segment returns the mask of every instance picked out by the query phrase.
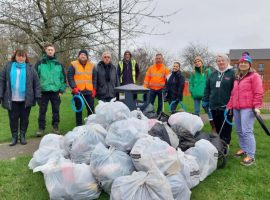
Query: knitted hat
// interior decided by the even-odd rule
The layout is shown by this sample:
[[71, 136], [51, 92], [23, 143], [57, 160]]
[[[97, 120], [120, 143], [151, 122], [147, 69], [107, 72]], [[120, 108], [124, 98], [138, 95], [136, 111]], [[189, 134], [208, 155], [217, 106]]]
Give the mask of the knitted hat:
[[239, 60], [239, 62], [247, 61], [248, 62], [251, 64], [252, 64], [252, 59], [249, 54], [248, 52], [244, 52], [243, 54], [242, 52], [242, 56]]
[[81, 50], [80, 50], [78, 54], [78, 58], [80, 55], [81, 53], [82, 55], [82, 53], [86, 55], [88, 59], [88, 54], [87, 50], [83, 50], [85, 49]]
[[200, 56], [196, 56], [194, 60], [194, 62], [197, 60], [201, 61], [203, 64], [203, 61], [201, 57]]

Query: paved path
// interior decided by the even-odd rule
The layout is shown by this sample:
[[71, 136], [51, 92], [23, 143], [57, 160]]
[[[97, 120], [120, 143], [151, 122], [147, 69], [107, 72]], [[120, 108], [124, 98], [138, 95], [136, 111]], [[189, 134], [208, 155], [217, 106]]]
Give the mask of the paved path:
[[[41, 138], [32, 138], [27, 140], [27, 145], [24, 145], [18, 144], [12, 147], [9, 146], [9, 143], [4, 143], [0, 144], [0, 160], [5, 159], [10, 159], [14, 158], [18, 156], [25, 155], [32, 155], [38, 148]], [[270, 114], [262, 114], [262, 118], [266, 120], [270, 120]], [[206, 114], [203, 114], [201, 117], [204, 122], [206, 122], [208, 119]]]
[[38, 148], [41, 138], [32, 138], [27, 140], [27, 144], [26, 145], [22, 145], [19, 143], [16, 145], [12, 147], [9, 146], [9, 143], [4, 143], [0, 144], [0, 160], [4, 159], [8, 159], [23, 155], [32, 155]]

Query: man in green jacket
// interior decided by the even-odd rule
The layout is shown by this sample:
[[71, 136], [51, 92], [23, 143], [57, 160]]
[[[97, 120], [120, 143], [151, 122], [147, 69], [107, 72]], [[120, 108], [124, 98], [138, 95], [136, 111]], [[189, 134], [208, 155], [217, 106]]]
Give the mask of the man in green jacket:
[[55, 48], [53, 44], [48, 42], [44, 44], [44, 48], [46, 55], [35, 65], [40, 81], [41, 86], [42, 96], [39, 102], [38, 101], [39, 107], [39, 116], [38, 121], [39, 129], [36, 134], [38, 137], [44, 134], [44, 132], [46, 125], [46, 114], [49, 101], [51, 102], [52, 112], [52, 119], [53, 133], [60, 134], [59, 128], [58, 126], [60, 121], [59, 116], [59, 111], [61, 100], [60, 98], [65, 90], [66, 86], [66, 78], [63, 66], [59, 63], [55, 57]]

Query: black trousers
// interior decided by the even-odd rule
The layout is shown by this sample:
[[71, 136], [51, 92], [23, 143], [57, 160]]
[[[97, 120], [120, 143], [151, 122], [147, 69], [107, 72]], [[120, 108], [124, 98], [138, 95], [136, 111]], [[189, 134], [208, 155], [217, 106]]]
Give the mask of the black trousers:
[[163, 97], [162, 91], [163, 93], [162, 89], [158, 90], [152, 90], [151, 88], [150, 93], [150, 102], [153, 106], [155, 101], [156, 96], [158, 96], [158, 103], [157, 114], [160, 114], [162, 110], [163, 103], [163, 99], [162, 95]]
[[12, 110], [10, 110], [8, 111], [9, 117], [9, 121], [11, 132], [17, 134], [18, 132], [19, 124], [20, 126], [20, 131], [21, 133], [25, 133], [27, 130], [29, 122], [29, 116], [31, 108], [32, 107], [25, 107], [25, 102], [14, 102], [13, 100], [12, 105]]
[[42, 92], [42, 96], [39, 105], [39, 117], [38, 119], [39, 129], [44, 130], [45, 130], [46, 124], [46, 114], [49, 101], [51, 102], [52, 112], [52, 126], [55, 128], [57, 128], [60, 120], [59, 113], [61, 100], [59, 94], [59, 92]]
[[[85, 94], [83, 95], [85, 99], [89, 106], [90, 106], [91, 110], [90, 110], [86, 104], [85, 102], [86, 109], [87, 107], [87, 112], [88, 116], [92, 114], [91, 109], [94, 113], [94, 98], [89, 94]], [[76, 112], [76, 126], [78, 126], [82, 125], [82, 112]], [[81, 101], [77, 98], [75, 98], [75, 106], [77, 110], [81, 108], [82, 104], [81, 106]]]
[[[213, 118], [213, 119], [217, 133], [220, 133], [220, 138], [224, 140], [227, 144], [230, 144], [231, 138], [232, 126], [226, 122], [224, 124], [223, 129], [222, 126], [224, 121], [224, 110], [211, 110], [211, 111]], [[232, 122], [232, 115], [227, 115], [227, 119], [231, 122]], [[222, 130], [220, 129], [222, 128]], [[221, 133], [220, 131], [221, 130]]]

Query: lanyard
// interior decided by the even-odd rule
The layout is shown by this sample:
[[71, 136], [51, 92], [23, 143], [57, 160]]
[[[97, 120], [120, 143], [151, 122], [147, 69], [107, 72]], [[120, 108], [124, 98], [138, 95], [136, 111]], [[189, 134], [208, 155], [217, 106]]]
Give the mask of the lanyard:
[[218, 72], [218, 78], [221, 83], [224, 76], [224, 72]]

